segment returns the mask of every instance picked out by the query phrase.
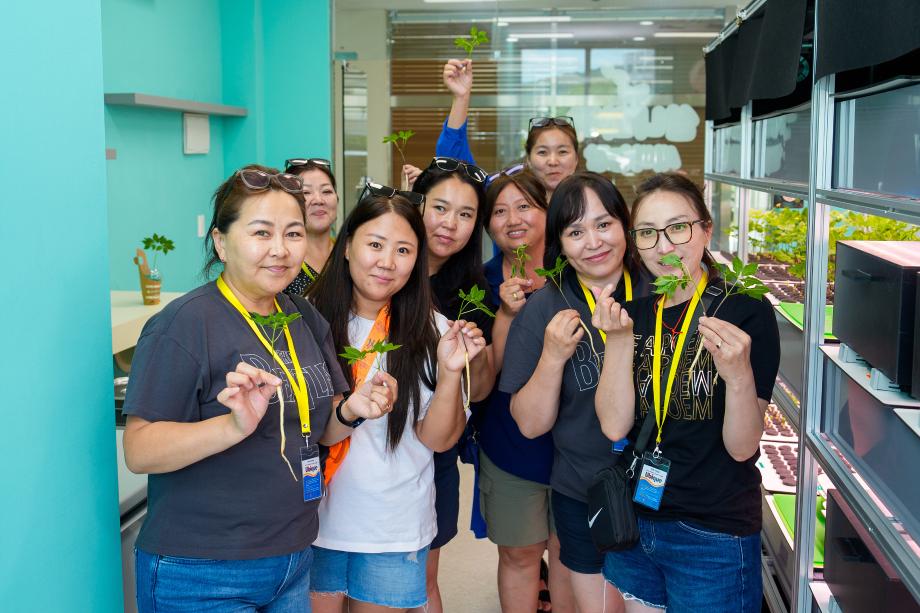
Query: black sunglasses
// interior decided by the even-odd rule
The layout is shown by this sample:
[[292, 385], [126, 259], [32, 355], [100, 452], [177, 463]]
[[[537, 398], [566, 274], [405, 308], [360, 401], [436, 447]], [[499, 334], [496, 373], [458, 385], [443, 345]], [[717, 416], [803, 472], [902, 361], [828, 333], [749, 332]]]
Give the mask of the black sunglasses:
[[363, 200], [368, 195], [378, 196], [390, 199], [397, 195], [405, 198], [413, 205], [420, 207], [425, 204], [425, 195], [415, 192], [398, 190], [395, 188], [368, 181], [358, 201]]
[[257, 169], [240, 169], [237, 174], [244, 185], [249, 189], [253, 191], [263, 191], [269, 189], [273, 182], [280, 188], [285, 191], [290, 193], [302, 195], [303, 187], [301, 179], [297, 176], [287, 173], [270, 174]]
[[310, 167], [319, 166], [331, 170], [332, 165], [331, 161], [323, 158], [293, 158], [285, 161], [285, 171], [287, 172], [293, 169], [297, 169], [305, 167]]
[[558, 116], [556, 117], [535, 117], [530, 119], [529, 122], [528, 132], [536, 128], [542, 128], [550, 125], [575, 127], [573, 117], [569, 116]]
[[487, 188], [497, 179], [503, 175], [510, 176], [516, 175], [524, 170], [525, 166], [523, 163], [519, 163], [502, 170], [487, 177], [485, 181], [485, 187]]
[[487, 173], [479, 167], [451, 157], [434, 157], [426, 170], [438, 169], [447, 172], [452, 172], [462, 168], [469, 177], [478, 183], [484, 183], [487, 178]]

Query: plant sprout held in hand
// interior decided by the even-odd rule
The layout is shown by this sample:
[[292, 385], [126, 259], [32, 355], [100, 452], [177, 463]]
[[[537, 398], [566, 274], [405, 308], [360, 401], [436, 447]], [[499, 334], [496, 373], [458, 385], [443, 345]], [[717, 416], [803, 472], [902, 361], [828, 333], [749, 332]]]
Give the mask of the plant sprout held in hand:
[[[403, 168], [407, 165], [404, 149], [408, 141], [416, 133], [412, 130], [401, 130], [384, 137], [382, 143], [392, 143], [397, 149], [401, 158]], [[403, 171], [402, 178], [402, 190], [408, 190], [408, 175]]]
[[[277, 312], [265, 317], [257, 313], [248, 313], [252, 320], [264, 330], [268, 327], [271, 331], [269, 338], [273, 358], [281, 362], [276, 350], [275, 344], [289, 324], [301, 317], [301, 313], [294, 313], [287, 315], [282, 312]], [[284, 418], [285, 406], [282, 386], [278, 385], [277, 392], [280, 408], [280, 416], [279, 420], [281, 437], [280, 455], [287, 465], [295, 481], [299, 481], [289, 461], [285, 455], [286, 437], [284, 429]]]
[[476, 26], [472, 26], [469, 33], [469, 38], [465, 37], [459, 37], [454, 40], [455, 47], [466, 52], [468, 58], [471, 58], [475, 48], [482, 44], [489, 42], [488, 33], [482, 30], [479, 30]]
[[365, 350], [360, 350], [352, 346], [345, 347], [343, 353], [337, 354], [346, 360], [349, 365], [353, 365], [358, 362], [363, 360], [368, 354], [376, 354], [374, 364], [378, 370], [381, 370], [379, 361], [381, 356], [386, 353], [400, 348], [401, 345], [389, 343], [383, 340], [378, 340], [371, 347]]
[[[545, 278], [549, 278], [557, 288], [565, 301], [569, 309], [574, 310], [564, 293], [561, 286], [562, 273], [568, 263], [568, 261], [557, 255], [553, 269], [536, 268], [535, 273], [540, 276]], [[589, 329], [579, 316], [579, 324], [585, 332], [589, 341], [591, 350], [595, 358], [598, 365], [602, 362], [595, 348], [592, 335]]]
[[514, 260], [511, 266], [510, 277], [514, 277], [517, 276], [523, 279], [526, 279], [525, 264], [532, 258], [527, 252], [528, 244], [521, 244], [513, 250], [514, 256]]
[[[464, 315], [473, 313], [478, 310], [482, 312], [491, 318], [495, 319], [495, 314], [482, 302], [485, 297], [485, 290], [478, 287], [475, 283], [467, 293], [462, 289], [458, 290], [458, 295], [461, 300], [461, 304], [458, 312], [457, 319], [461, 319]], [[464, 408], [469, 409], [469, 400], [471, 393], [471, 378], [469, 356], [463, 333], [460, 337], [464, 345], [466, 382], [466, 394]]]

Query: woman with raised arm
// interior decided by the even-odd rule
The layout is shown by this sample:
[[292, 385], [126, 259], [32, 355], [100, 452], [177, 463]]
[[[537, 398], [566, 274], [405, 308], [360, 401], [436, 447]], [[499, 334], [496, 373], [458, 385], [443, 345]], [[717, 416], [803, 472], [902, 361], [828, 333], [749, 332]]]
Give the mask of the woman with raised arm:
[[336, 221], [338, 209], [338, 198], [335, 179], [330, 161], [323, 158], [293, 158], [285, 161], [285, 172], [296, 175], [302, 180], [306, 211], [306, 254], [299, 273], [292, 283], [285, 289], [285, 293], [303, 296], [311, 283], [315, 280], [331, 253], [333, 244], [332, 229]]
[[330, 481], [328, 494], [319, 507], [320, 526], [311, 586], [313, 607], [318, 613], [341, 612], [345, 606], [352, 613], [409, 609], [426, 605], [426, 557], [436, 531], [433, 452], [444, 452], [456, 443], [466, 424], [461, 380], [467, 356], [474, 361], [486, 343], [474, 323], [450, 322], [432, 308], [425, 227], [420, 211], [424, 196], [369, 183], [366, 195], [348, 216], [325, 269], [307, 295], [330, 324], [334, 344], [346, 355], [358, 356], [349, 364], [340, 356], [340, 365], [352, 384], [385, 370], [399, 382], [401, 392], [386, 419], [361, 425], [353, 422], [348, 450]]
[[[690, 279], [666, 294], [649, 296], [624, 306], [606, 288], [598, 302], [593, 324], [606, 332], [606, 358], [595, 400], [597, 415], [606, 438], [636, 440], [639, 427], [650, 411], [656, 419], [646, 452], [637, 462], [636, 508], [641, 542], [630, 549], [606, 554], [604, 577], [626, 597], [627, 613], [652, 613], [659, 610], [755, 613], [761, 611], [761, 511], [760, 474], [756, 466], [765, 410], [771, 396], [779, 361], [778, 332], [773, 310], [767, 300], [727, 291], [731, 286], [718, 279], [707, 247], [712, 235], [712, 220], [700, 189], [687, 178], [674, 172], [653, 176], [641, 185], [631, 213], [631, 229], [642, 265], [654, 275]], [[693, 364], [701, 344], [703, 352]]]
[[214, 213], [206, 243], [209, 255], [205, 275], [222, 263], [221, 276], [170, 303], [146, 324], [137, 345], [124, 411], [128, 415], [124, 436], [125, 462], [132, 472], [148, 474], [148, 512], [135, 546], [138, 611], [262, 610], [276, 613], [309, 611], [309, 581], [322, 481], [317, 443], [334, 444], [351, 430], [330, 417], [334, 406], [346, 420], [380, 417], [396, 402], [396, 380], [381, 372], [344, 400], [343, 392], [350, 389], [339, 366], [329, 326], [307, 301], [281, 293], [299, 271], [305, 255], [305, 221], [302, 185], [298, 177], [254, 164], [235, 172], [214, 193]]
[[621, 300], [630, 300], [648, 291], [648, 282], [637, 275], [629, 257], [632, 250], [627, 232], [628, 210], [621, 195], [605, 176], [582, 171], [563, 181], [556, 190], [547, 216], [544, 268], [551, 271], [551, 280], [529, 300], [510, 327], [499, 389], [511, 395], [511, 414], [524, 435], [531, 438], [552, 435], [554, 458], [551, 475], [552, 507], [562, 564], [571, 571], [571, 580], [579, 611], [613, 611], [622, 611], [622, 601], [614, 589], [606, 589], [602, 573], [605, 556], [597, 551], [590, 536], [587, 491], [596, 472], [612, 463], [614, 449], [601, 431], [593, 405], [601, 367], [603, 332], [587, 327], [595, 303], [592, 288], [606, 287]]

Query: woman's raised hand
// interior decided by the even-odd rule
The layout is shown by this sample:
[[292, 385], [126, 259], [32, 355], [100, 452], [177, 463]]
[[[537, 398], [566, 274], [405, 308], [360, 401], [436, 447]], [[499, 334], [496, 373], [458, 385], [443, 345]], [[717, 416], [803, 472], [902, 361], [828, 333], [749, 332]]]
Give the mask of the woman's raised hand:
[[598, 330], [604, 331], [608, 335], [608, 339], [612, 336], [632, 338], [633, 328], [633, 321], [626, 310], [611, 297], [615, 288], [611, 283], [602, 288], [591, 287], [596, 300], [596, 305], [592, 317], [592, 325]]
[[277, 376], [240, 361], [234, 371], [228, 372], [226, 376], [226, 387], [216, 396], [219, 402], [230, 409], [236, 431], [245, 438], [254, 432], [266, 412], [271, 397], [277, 392], [282, 393], [280, 388], [282, 381]]
[[454, 97], [464, 97], [469, 95], [471, 91], [473, 83], [473, 68], [471, 59], [450, 59], [444, 66], [442, 75], [444, 84]]
[[499, 288], [499, 295], [501, 302], [500, 309], [507, 315], [514, 317], [520, 310], [526, 302], [525, 293], [533, 290], [533, 281], [529, 279], [525, 279], [518, 277], [510, 277], [503, 282]]
[[402, 168], [403, 174], [406, 178], [409, 190], [413, 189], [414, 184], [423, 171], [419, 168], [410, 164], [405, 164]]
[[459, 372], [465, 369], [467, 359], [471, 360], [477, 356], [486, 345], [482, 330], [477, 327], [475, 323], [462, 320], [451, 322], [451, 327], [442, 335], [437, 348], [439, 366], [451, 372]]
[[715, 366], [719, 374], [726, 383], [753, 382], [753, 373], [750, 360], [751, 337], [735, 325], [715, 317], [700, 317], [698, 329], [703, 338], [703, 347], [712, 354]]
[[368, 419], [376, 419], [392, 411], [398, 396], [398, 385], [395, 379], [387, 373], [379, 371], [374, 374], [371, 380], [365, 381], [348, 399], [343, 407], [343, 416], [349, 419], [348, 412], [357, 417]]
[[563, 362], [569, 359], [574, 353], [576, 348], [584, 333], [578, 312], [573, 309], [566, 309], [557, 313], [547, 325], [544, 335], [544, 341], [543, 354], [556, 361]]

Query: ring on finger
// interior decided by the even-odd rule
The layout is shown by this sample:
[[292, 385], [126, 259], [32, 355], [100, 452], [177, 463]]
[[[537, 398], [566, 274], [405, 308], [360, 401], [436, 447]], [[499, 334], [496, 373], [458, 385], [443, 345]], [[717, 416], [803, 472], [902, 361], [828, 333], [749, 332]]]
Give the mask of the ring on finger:
[[512, 296], [515, 301], [516, 300], [518, 299], [518, 292], [516, 291], [512, 293]]
[[719, 340], [716, 344], [717, 349], [721, 350], [722, 346], [722, 340]]

